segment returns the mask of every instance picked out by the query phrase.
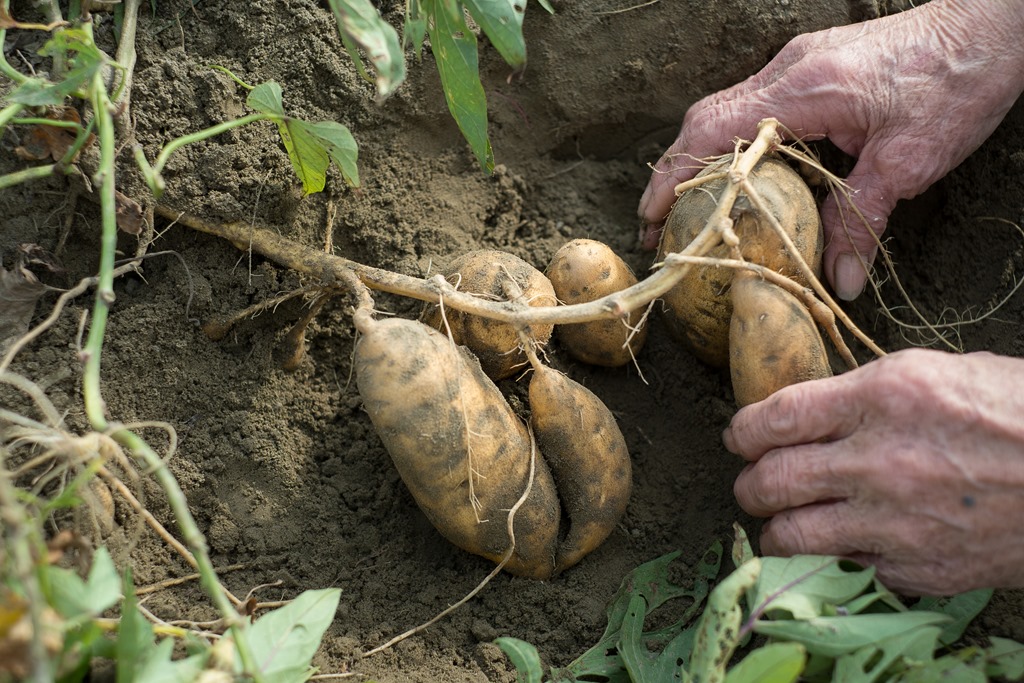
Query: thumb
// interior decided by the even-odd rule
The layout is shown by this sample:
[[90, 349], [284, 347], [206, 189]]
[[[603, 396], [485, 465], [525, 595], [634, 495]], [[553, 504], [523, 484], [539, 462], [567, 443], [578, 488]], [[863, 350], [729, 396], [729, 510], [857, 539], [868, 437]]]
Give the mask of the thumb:
[[864, 289], [871, 265], [877, 253], [878, 241], [884, 231], [897, 199], [884, 175], [880, 173], [874, 163], [863, 156], [846, 180], [847, 187], [833, 189], [822, 207], [822, 220], [826, 244], [823, 257], [824, 271], [836, 294], [840, 299], [849, 301], [857, 298]]

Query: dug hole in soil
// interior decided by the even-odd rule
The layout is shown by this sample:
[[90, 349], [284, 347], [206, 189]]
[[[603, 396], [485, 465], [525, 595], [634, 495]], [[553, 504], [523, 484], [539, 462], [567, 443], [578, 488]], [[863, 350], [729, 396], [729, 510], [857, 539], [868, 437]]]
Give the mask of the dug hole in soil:
[[[703, 365], [673, 343], [656, 319], [636, 368], [602, 369], [572, 363], [552, 345], [554, 363], [600, 396], [617, 417], [633, 457], [635, 489], [626, 516], [608, 541], [574, 568], [545, 583], [499, 575], [478, 597], [422, 633], [364, 661], [357, 654], [427, 620], [475, 587], [492, 565], [447, 543], [417, 510], [362, 408], [350, 371], [354, 331], [342, 301], [328, 305], [308, 330], [308, 356], [293, 373], [281, 369], [280, 342], [303, 310], [297, 299], [238, 324], [221, 342], [207, 339], [199, 325], [311, 282], [212, 237], [162, 222], [151, 250], [177, 253], [146, 260], [142, 274], [119, 279], [104, 353], [103, 390], [111, 415], [122, 422], [166, 420], [182, 438], [170, 466], [186, 492], [218, 566], [245, 565], [221, 578], [238, 595], [261, 583], [260, 600], [286, 599], [310, 588], [341, 588], [338, 612], [315, 663], [325, 672], [356, 671], [378, 681], [515, 681], [515, 672], [492, 641], [503, 634], [534, 642], [549, 663], [563, 666], [596, 642], [604, 627], [606, 605], [628, 570], [677, 549], [680, 582], [714, 540], [729, 541], [734, 521], [757, 531], [732, 498], [732, 483], [743, 464], [721, 446], [720, 435], [734, 411], [727, 374]], [[874, 17], [888, 5], [865, 0], [674, 2], [556, 2], [553, 16], [531, 2], [524, 22], [530, 61], [525, 73], [513, 76], [486, 40], [481, 40], [481, 60], [497, 168], [484, 176], [448, 113], [429, 48], [420, 63], [409, 59], [409, 81], [381, 106], [342, 48], [325, 2], [162, 1], [140, 20], [132, 114], [136, 138], [151, 160], [168, 140], [244, 114], [245, 92], [211, 64], [227, 67], [247, 82], [279, 81], [287, 111], [308, 120], [336, 120], [350, 127], [360, 146], [361, 189], [347, 189], [334, 169], [325, 193], [304, 198], [272, 124], [248, 126], [178, 151], [168, 164], [166, 204], [210, 220], [255, 222], [306, 245], [322, 246], [330, 229], [335, 251], [355, 261], [415, 275], [425, 275], [471, 247], [508, 250], [542, 269], [558, 247], [574, 237], [604, 240], [643, 275], [653, 256], [638, 249], [636, 207], [653, 163], [673, 139], [688, 105], [759, 70], [793, 35]], [[1019, 103], [985, 145], [926, 194], [897, 208], [887, 242], [906, 288], [926, 316], [935, 320], [945, 310], [981, 312], [1002, 298], [1024, 272], [1021, 235], [989, 216], [1024, 225], [1024, 103]], [[97, 271], [99, 212], [86, 198], [69, 205], [69, 182], [57, 178], [0, 192], [0, 243], [6, 263], [18, 243], [56, 249], [71, 208], [70, 232], [60, 254], [72, 283]], [[63, 314], [58, 325], [19, 356], [13, 369], [43, 384], [71, 424], [85, 425], [75, 344], [77, 324], [90, 302], [84, 295]], [[105, 540], [119, 564], [131, 563], [139, 586], [191, 572], [181, 558], [149, 534], [132, 539], [130, 510], [117, 507], [118, 528]], [[1024, 357], [1020, 327], [1024, 296], [1014, 296], [997, 315], [962, 329], [963, 348]], [[1024, 594], [1002, 590], [969, 633], [1024, 639]], [[196, 584], [156, 593], [146, 606], [163, 619], [208, 620], [214, 611]], [[899, 331], [864, 297], [848, 311], [888, 351], [907, 346]], [[151, 200], [124, 149], [120, 190], [144, 203]], [[410, 318], [419, 315], [421, 303], [381, 295], [377, 306]], [[7, 47], [32, 59], [39, 35], [14, 31]], [[0, 174], [20, 168], [7, 135], [0, 150]], [[174, 522], [154, 487], [146, 503], [170, 528]], [[404, 3], [387, 1], [383, 15], [397, 27]], [[14, 2], [15, 17], [31, 16], [30, 2]], [[120, 249], [134, 254], [135, 239], [124, 234]]]

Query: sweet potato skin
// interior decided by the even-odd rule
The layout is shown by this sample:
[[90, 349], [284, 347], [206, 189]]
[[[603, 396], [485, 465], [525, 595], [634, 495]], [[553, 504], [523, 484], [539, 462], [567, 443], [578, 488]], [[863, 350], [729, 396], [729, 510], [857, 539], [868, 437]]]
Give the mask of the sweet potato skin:
[[[444, 271], [445, 278], [460, 290], [494, 300], [509, 300], [508, 286], [510, 277], [522, 294], [525, 302], [533, 306], [554, 306], [557, 302], [551, 283], [539, 270], [515, 255], [497, 250], [485, 249], [468, 252], [455, 258]], [[449, 329], [456, 343], [470, 348], [478, 358], [486, 374], [494, 380], [504, 379], [525, 368], [527, 360], [520, 347], [520, 339], [514, 327], [505, 323], [446, 308], [443, 319], [441, 306], [432, 306], [426, 312], [423, 322], [446, 333]], [[536, 342], [545, 343], [551, 338], [553, 325], [531, 325], [529, 333]]]
[[794, 295], [748, 271], [740, 271], [735, 274], [731, 292], [733, 306], [730, 328], [730, 372], [736, 403], [740, 407], [763, 400], [783, 387], [799, 382], [833, 376], [823, 340], [812, 317], [805, 307]]
[[536, 368], [529, 387], [532, 429], [551, 470], [568, 522], [568, 531], [558, 546], [555, 572], [560, 572], [574, 565], [605, 541], [621, 519], [626, 509], [632, 490], [631, 461], [625, 440], [611, 412], [597, 396], [580, 384], [551, 368], [541, 366]]
[[[419, 322], [395, 318], [378, 321], [356, 313], [356, 325], [362, 334], [354, 354], [357, 385], [366, 410], [403, 480], [421, 510], [442, 535], [457, 546], [498, 563], [511, 545], [506, 529], [508, 511], [522, 495], [530, 478], [531, 442], [528, 431], [472, 355], [440, 333]], [[560, 517], [559, 502], [551, 472], [537, 452], [531, 493], [516, 515], [514, 525], [516, 549], [505, 569], [513, 574], [544, 580], [552, 574]], [[474, 494], [481, 506], [474, 514], [469, 487], [472, 466]]]
[[[727, 367], [729, 360], [729, 333], [732, 305], [729, 293], [732, 277], [731, 269], [699, 266], [664, 296], [663, 317], [670, 332], [703, 361], [717, 367]], [[819, 215], [813, 196], [799, 174], [778, 158], [764, 157], [750, 175], [751, 183], [793, 240], [802, 257], [816, 274], [820, 273], [823, 238]], [[741, 194], [731, 215], [744, 259], [792, 278], [799, 283], [808, 286], [784, 245], [767, 220], [754, 209], [747, 198]], [[658, 255], [659, 262], [668, 253], [682, 251], [704, 227], [727, 181], [721, 178], [685, 192], [676, 202], [666, 222]], [[732, 157], [728, 156], [704, 169], [700, 175], [727, 170]], [[729, 248], [721, 244], [707, 255], [716, 258], [729, 258]]]
[[[559, 302], [570, 305], [589, 302], [625, 289], [637, 283], [637, 278], [623, 260], [608, 246], [596, 240], [586, 239], [575, 239], [562, 246], [554, 255], [545, 273], [551, 282]], [[618, 367], [630, 362], [643, 346], [647, 335], [647, 326], [642, 323], [643, 309], [630, 312], [625, 321], [614, 319], [556, 326], [555, 334], [570, 356], [584, 363], [608, 367]], [[640, 329], [633, 331], [640, 324]]]

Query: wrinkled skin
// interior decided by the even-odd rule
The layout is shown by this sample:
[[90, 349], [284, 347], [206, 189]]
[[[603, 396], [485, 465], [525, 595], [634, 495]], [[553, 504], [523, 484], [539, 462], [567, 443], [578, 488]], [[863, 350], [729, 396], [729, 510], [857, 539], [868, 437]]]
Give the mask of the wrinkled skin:
[[[727, 448], [751, 462], [734, 484], [738, 501], [750, 514], [772, 518], [762, 532], [761, 549], [765, 554], [836, 553], [875, 565], [884, 583], [905, 593], [946, 594], [981, 587], [1024, 587], [1024, 425], [1024, 361], [983, 354], [960, 356], [914, 350], [897, 353], [842, 376], [796, 384], [739, 411], [723, 437]], [[758, 75], [695, 104], [686, 115], [678, 138], [658, 164], [640, 203], [645, 245], [654, 248], [676, 184], [692, 177], [700, 167], [693, 159], [729, 152], [735, 136], [752, 140], [759, 120], [774, 116], [795, 135], [805, 139], [827, 138], [858, 160], [848, 179], [854, 202], [871, 226], [838, 220], [847, 203], [830, 196], [821, 210], [826, 242], [823, 270], [840, 298], [851, 300], [861, 293], [876, 244], [898, 199], [916, 196], [958, 164], [994, 130], [1024, 88], [1024, 4], [1017, 0], [935, 0], [899, 15], [796, 37]]]
[[[640, 202], [639, 213], [646, 225], [641, 235], [647, 248], [656, 248], [659, 230], [674, 200], [674, 185], [693, 177], [701, 166], [693, 160], [733, 151], [733, 138], [753, 139], [759, 120], [774, 116], [796, 136], [806, 140], [827, 138], [858, 161], [847, 179], [855, 203], [875, 233], [880, 236], [897, 201], [920, 194], [974, 151], [994, 130], [1024, 88], [1024, 6], [1017, 0], [936, 0], [898, 15], [795, 37], [762, 71], [739, 84], [695, 103], [686, 114], [679, 137], [660, 160]], [[846, 202], [831, 195], [821, 210], [827, 245], [824, 256], [824, 271], [840, 298], [851, 300], [863, 290], [867, 272], [857, 253], [870, 265], [876, 250], [876, 240], [863, 223], [851, 218], [844, 230], [839, 214], [848, 215]]]
[[1024, 384], [1024, 361], [980, 352], [963, 356], [917, 349], [898, 352], [840, 376], [788, 386], [761, 402], [740, 410], [723, 436], [727, 448], [750, 462], [733, 487], [740, 505], [751, 515], [770, 518], [759, 541], [765, 555], [836, 554], [877, 566], [879, 578], [890, 588], [909, 594], [950, 594], [981, 587], [1024, 587]]

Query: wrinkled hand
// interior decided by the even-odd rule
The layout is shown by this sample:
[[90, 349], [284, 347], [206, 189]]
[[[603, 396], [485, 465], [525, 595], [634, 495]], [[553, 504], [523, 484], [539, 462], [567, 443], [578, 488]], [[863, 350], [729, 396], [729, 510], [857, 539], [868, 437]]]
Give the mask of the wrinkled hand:
[[[696, 160], [732, 151], [735, 137], [753, 140], [759, 120], [773, 116], [803, 140], [827, 138], [858, 161], [847, 179], [855, 203], [877, 236], [881, 234], [897, 201], [916, 196], [966, 158], [991, 134], [1024, 88], [1024, 8], [1018, 0], [936, 0], [900, 14], [796, 37], [759, 73], [740, 84], [697, 102], [687, 113], [677, 140], [661, 158], [640, 202], [639, 213], [647, 227], [641, 236], [647, 249], [657, 246], [659, 229], [674, 200], [674, 185], [691, 178], [701, 166]], [[875, 255], [876, 241], [862, 222], [851, 217], [844, 230], [839, 214], [849, 215], [845, 200], [830, 196], [821, 210], [827, 244], [824, 256], [825, 273], [840, 298], [853, 299], [863, 290], [867, 273], [857, 254], [870, 264]]]
[[959, 356], [936, 351], [910, 350], [898, 352], [837, 377], [788, 386], [764, 401], [739, 410], [723, 437], [726, 447], [752, 463], [739, 475], [734, 488], [739, 504], [751, 515], [771, 518], [761, 533], [761, 551], [767, 555], [836, 554], [877, 566], [879, 578], [891, 589], [911, 594], [950, 594], [981, 587], [1024, 587], [1024, 381], [1024, 360], [981, 353]]

